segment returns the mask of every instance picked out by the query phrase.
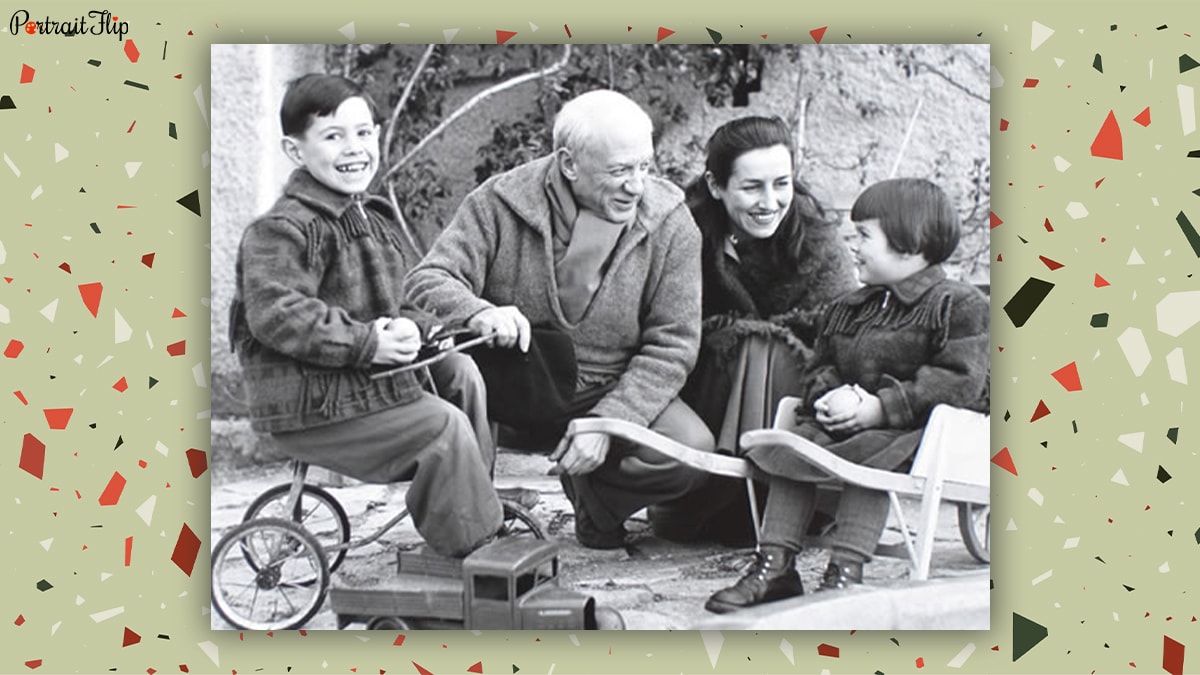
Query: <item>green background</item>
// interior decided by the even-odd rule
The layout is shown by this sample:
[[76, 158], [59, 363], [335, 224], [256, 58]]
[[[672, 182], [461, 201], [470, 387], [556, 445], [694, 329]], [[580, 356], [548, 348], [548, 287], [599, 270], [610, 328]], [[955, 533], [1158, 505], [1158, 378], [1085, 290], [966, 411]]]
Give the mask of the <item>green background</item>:
[[[530, 673], [615, 672], [1164, 672], [1164, 658], [1197, 641], [1197, 562], [1200, 513], [1187, 501], [1196, 491], [1195, 390], [1186, 382], [1198, 352], [1200, 246], [1179, 222], [1199, 222], [1200, 144], [1180, 98], [1194, 103], [1200, 68], [1183, 71], [1200, 55], [1200, 25], [1188, 4], [958, 3], [948, 10], [929, 3], [691, 3], [683, 10], [658, 9], [649, 3], [603, 2], [584, 7], [529, 3], [405, 4], [299, 1], [263, 9], [244, 2], [4, 5], [3, 19], [22, 8], [61, 21], [106, 8], [126, 22], [139, 54], [135, 62], [115, 36], [0, 35], [0, 92], [17, 107], [0, 110], [0, 348], [0, 539], [4, 553], [0, 592], [0, 670], [15, 672], [463, 672]], [[726, 42], [813, 42], [859, 42], [983, 42], [992, 44], [993, 452], [1007, 448], [1018, 473], [993, 467], [993, 630], [980, 633], [407, 633], [218, 633], [208, 631], [208, 473], [192, 476], [187, 450], [208, 451], [208, 45], [218, 42], [445, 42], [495, 42], [498, 30], [515, 32], [516, 41], [584, 42], [656, 42], [710, 42], [710, 28]], [[1024, 326], [1017, 329], [1002, 309], [1031, 276], [1055, 285]], [[1093, 156], [1091, 147], [1110, 110], [1122, 136], [1121, 159]], [[171, 560], [184, 527], [202, 536], [191, 575]], [[27, 433], [47, 446], [41, 479], [19, 467]], [[1083, 388], [1072, 392], [1052, 374], [1074, 363]], [[79, 286], [102, 284], [96, 316], [86, 307]], [[118, 500], [103, 506], [101, 497], [116, 473], [125, 481]], [[66, 428], [53, 428], [44, 410], [72, 409]], [[197, 191], [201, 216], [176, 202]], [[817, 653], [823, 643], [836, 647], [837, 657]], [[1134, 121], [1148, 107], [1149, 125]], [[1040, 403], [1051, 413], [1033, 420]]]

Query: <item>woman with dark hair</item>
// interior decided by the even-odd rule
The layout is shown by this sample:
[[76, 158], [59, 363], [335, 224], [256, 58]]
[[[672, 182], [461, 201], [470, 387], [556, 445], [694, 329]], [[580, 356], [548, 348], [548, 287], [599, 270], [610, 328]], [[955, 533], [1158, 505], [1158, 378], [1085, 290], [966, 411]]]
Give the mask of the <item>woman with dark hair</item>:
[[[744, 117], [725, 123], [709, 138], [705, 173], [687, 188], [688, 205], [702, 234], [703, 330], [700, 358], [683, 392], [683, 398], [704, 419], [717, 439], [718, 450], [736, 453], [738, 437], [745, 431], [770, 426], [775, 407], [782, 396], [793, 394], [811, 353], [816, 321], [825, 305], [856, 286], [849, 255], [833, 224], [804, 184], [795, 179], [795, 149], [789, 129], [780, 118]], [[733, 544], [754, 540], [743, 484], [733, 479], [714, 477], [703, 487], [679, 503], [651, 510], [657, 534], [672, 539], [706, 538]]]

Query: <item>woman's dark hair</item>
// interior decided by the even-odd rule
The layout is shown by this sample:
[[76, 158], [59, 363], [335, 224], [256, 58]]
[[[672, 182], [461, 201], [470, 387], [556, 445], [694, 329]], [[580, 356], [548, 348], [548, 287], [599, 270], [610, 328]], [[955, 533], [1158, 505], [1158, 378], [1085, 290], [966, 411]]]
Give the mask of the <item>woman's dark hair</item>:
[[[783, 120], [777, 117], [750, 116], [736, 119], [721, 126], [713, 133], [706, 146], [706, 171], [711, 173], [715, 182], [723, 188], [727, 185], [737, 158], [749, 151], [782, 145], [786, 147], [795, 166], [795, 148], [789, 128]], [[774, 243], [773, 249], [780, 262], [799, 263], [804, 236], [809, 226], [827, 223], [824, 210], [802, 181], [793, 178], [794, 198], [777, 231], [769, 240]], [[721, 250], [721, 241], [731, 232], [725, 204], [713, 197], [703, 174], [686, 189], [688, 205], [706, 240]]]
[[359, 96], [365, 100], [375, 121], [379, 122], [378, 113], [374, 103], [359, 84], [342, 76], [316, 73], [311, 73], [293, 80], [288, 84], [280, 109], [280, 117], [283, 134], [287, 136], [302, 136], [310, 125], [314, 117], [330, 115], [347, 99]]
[[961, 233], [961, 221], [950, 200], [943, 190], [928, 180], [916, 178], [901, 178], [881, 181], [869, 187], [858, 197], [851, 210], [850, 219], [856, 222], [877, 219], [892, 249], [902, 253], [921, 253], [929, 264], [937, 264], [949, 258], [957, 247]]

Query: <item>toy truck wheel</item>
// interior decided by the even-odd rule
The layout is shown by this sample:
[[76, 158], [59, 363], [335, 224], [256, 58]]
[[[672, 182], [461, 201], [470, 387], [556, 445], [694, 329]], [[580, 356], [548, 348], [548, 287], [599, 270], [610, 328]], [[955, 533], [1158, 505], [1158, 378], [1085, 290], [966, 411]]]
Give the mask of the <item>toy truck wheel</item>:
[[410, 625], [403, 618], [396, 616], [383, 616], [381, 617], [375, 617], [370, 620], [367, 625], [367, 630], [410, 630]]
[[617, 610], [607, 607], [596, 607], [595, 612], [596, 630], [624, 630], [626, 626], [622, 616]]
[[523, 536], [531, 536], [537, 539], [545, 539], [545, 535], [537, 519], [525, 508], [514, 502], [502, 499], [501, 504], [503, 508], [503, 525], [500, 536], [510, 537]]
[[261, 518], [237, 526], [222, 537], [214, 547], [212, 554], [212, 603], [219, 615], [236, 628], [252, 630], [280, 630], [300, 628], [315, 615], [323, 603], [329, 586], [330, 574], [325, 554], [319, 542], [303, 528], [290, 520], [274, 518]]
[[265, 517], [291, 520], [299, 524], [320, 542], [328, 557], [330, 572], [336, 571], [346, 556], [350, 537], [350, 523], [345, 510], [333, 495], [318, 486], [304, 484], [298, 504], [291, 514], [287, 513], [286, 503], [291, 487], [290, 482], [272, 487], [261, 494], [248, 506], [243, 519], [243, 523]]
[[963, 541], [970, 554], [980, 562], [985, 563], [990, 563], [990, 505], [959, 503], [958, 508], [958, 516], [959, 526]]

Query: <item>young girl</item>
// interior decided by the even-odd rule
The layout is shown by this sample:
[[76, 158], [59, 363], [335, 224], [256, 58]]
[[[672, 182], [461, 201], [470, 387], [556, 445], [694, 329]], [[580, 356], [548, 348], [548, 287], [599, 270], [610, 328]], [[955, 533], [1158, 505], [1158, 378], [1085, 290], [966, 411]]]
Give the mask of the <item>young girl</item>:
[[[957, 247], [961, 226], [950, 201], [939, 187], [923, 179], [894, 179], [867, 188], [850, 211], [859, 236], [853, 255], [863, 287], [842, 297], [826, 311], [819, 329], [815, 357], [800, 383], [805, 405], [796, 411], [797, 433], [847, 459], [874, 468], [901, 470], [911, 461], [931, 409], [940, 402], [985, 412], [988, 405], [989, 299], [973, 286], [948, 279], [941, 265]], [[752, 450], [748, 457], [771, 476], [757, 565], [733, 586], [716, 592], [706, 604], [707, 610], [720, 613], [805, 593], [793, 564], [815, 504], [817, 484], [830, 478], [785, 449], [768, 447]], [[846, 485], [839, 500], [830, 561], [819, 590], [837, 589], [862, 582], [863, 565], [870, 559], [885, 526], [889, 505], [886, 493]]]

